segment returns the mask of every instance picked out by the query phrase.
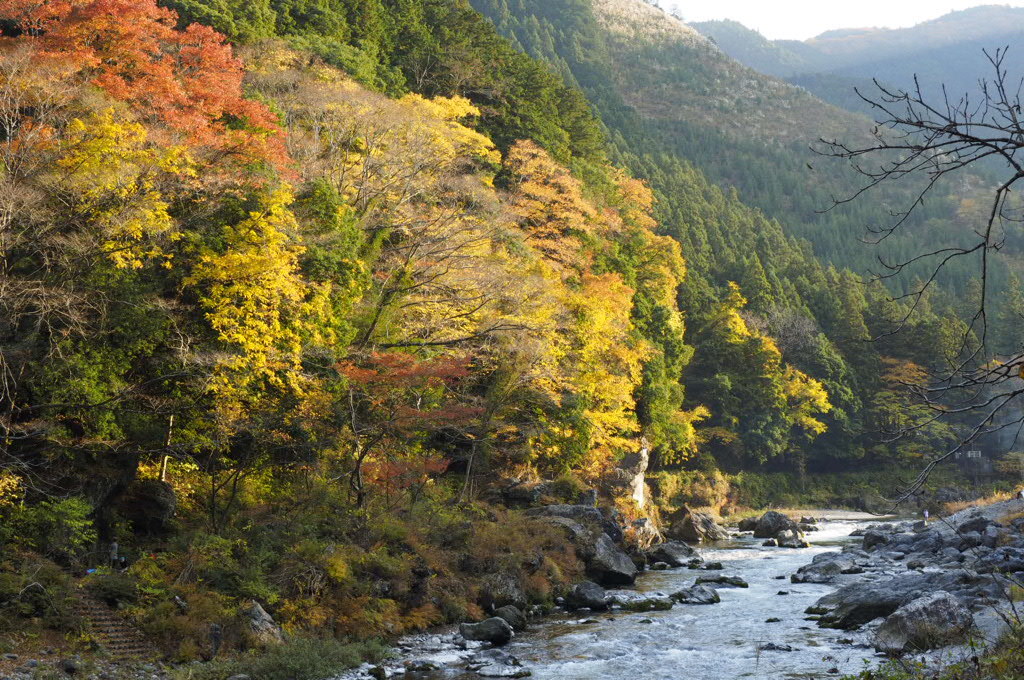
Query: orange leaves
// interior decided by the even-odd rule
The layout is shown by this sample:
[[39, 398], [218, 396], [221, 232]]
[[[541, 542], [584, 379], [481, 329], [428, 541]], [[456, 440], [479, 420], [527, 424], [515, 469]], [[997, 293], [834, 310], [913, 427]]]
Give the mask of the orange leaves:
[[590, 233], [592, 222], [598, 217], [595, 208], [582, 194], [582, 184], [532, 141], [519, 141], [509, 151], [505, 163], [517, 182], [517, 190], [511, 200], [512, 210], [524, 228], [531, 243], [546, 257], [561, 265], [578, 268], [586, 264], [580, 237]]
[[17, 21], [25, 32], [17, 37], [4, 39], [5, 46], [29, 43], [53, 59], [66, 61], [79, 69], [80, 76], [116, 99], [130, 104], [144, 122], [160, 127], [169, 139], [179, 138], [194, 147], [240, 155], [249, 160], [263, 160], [281, 167], [286, 159], [274, 117], [265, 106], [242, 97], [243, 68], [222, 35], [205, 26], [193, 24], [184, 30], [177, 30], [175, 13], [157, 6], [155, 0], [0, 0], [0, 17]]

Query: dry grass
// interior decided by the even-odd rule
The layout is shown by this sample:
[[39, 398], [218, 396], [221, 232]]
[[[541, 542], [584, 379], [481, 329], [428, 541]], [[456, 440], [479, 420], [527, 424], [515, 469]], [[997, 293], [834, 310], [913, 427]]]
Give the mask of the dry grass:
[[1000, 492], [996, 492], [986, 497], [970, 501], [963, 501], [946, 503], [942, 507], [943, 515], [949, 515], [973, 507], [981, 507], [1009, 500], [1015, 496], [1015, 492], [1004, 491]]

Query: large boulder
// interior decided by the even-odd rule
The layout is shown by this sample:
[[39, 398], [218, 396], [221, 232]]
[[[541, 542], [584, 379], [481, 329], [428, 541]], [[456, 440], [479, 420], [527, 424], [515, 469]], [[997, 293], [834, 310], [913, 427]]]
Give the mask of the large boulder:
[[511, 605], [507, 605], [494, 610], [494, 616], [505, 620], [514, 630], [518, 631], [525, 630], [527, 623], [526, 617], [518, 607]]
[[669, 538], [694, 543], [708, 542], [727, 539], [729, 534], [719, 526], [709, 514], [690, 510], [686, 506], [669, 516], [669, 528], [666, 533]]
[[559, 504], [539, 507], [527, 510], [526, 514], [530, 516], [550, 518], [563, 518], [591, 528], [598, 529], [606, 533], [616, 541], [623, 541], [623, 532], [622, 528], [615, 518], [607, 516], [598, 508], [591, 505], [581, 505]]
[[588, 575], [601, 585], [631, 585], [636, 581], [637, 567], [626, 553], [613, 542], [607, 534], [601, 533], [586, 553], [584, 559]]
[[649, 449], [645, 441], [639, 451], [625, 456], [614, 470], [607, 477], [606, 482], [613, 487], [615, 492], [622, 491], [634, 500], [638, 508], [643, 509], [649, 501], [646, 483], [646, 474], [650, 460]]
[[739, 577], [723, 575], [714, 575], [712, 576], [700, 576], [695, 581], [695, 585], [710, 584], [714, 584], [720, 587], [730, 587], [747, 588], [750, 586], [746, 581]]
[[606, 591], [599, 585], [590, 581], [584, 581], [575, 585], [565, 597], [565, 603], [567, 608], [571, 610], [587, 608], [596, 611], [607, 609], [608, 603], [608, 597]]
[[628, 611], [638, 612], [661, 611], [671, 609], [674, 603], [672, 598], [662, 593], [654, 592], [641, 592], [625, 590], [613, 590], [608, 592], [608, 598], [609, 604], [617, 606]]
[[865, 550], [871, 550], [879, 546], [887, 545], [890, 541], [890, 535], [877, 530], [868, 530], [864, 532], [862, 542], [862, 548]]
[[514, 635], [513, 629], [508, 622], [496, 616], [484, 620], [478, 623], [464, 623], [460, 625], [460, 633], [464, 639], [472, 641], [484, 641], [500, 646], [508, 643]]
[[858, 569], [854, 558], [846, 554], [835, 552], [816, 554], [811, 563], [800, 568], [791, 577], [792, 583], [815, 583], [819, 584], [832, 583], [838, 575], [845, 573], [853, 573]]
[[889, 616], [903, 605], [928, 593], [940, 590], [945, 590], [963, 599], [985, 592], [991, 579], [963, 569], [941, 572], [906, 572], [883, 581], [862, 581], [845, 586], [821, 598], [812, 606], [807, 609], [807, 613], [822, 615], [817, 624], [823, 627], [847, 629], [854, 628], [876, 618]]
[[284, 641], [282, 629], [276, 623], [269, 613], [255, 600], [250, 600], [241, 607], [241, 613], [250, 633], [258, 644], [265, 645], [278, 644]]
[[671, 595], [672, 599], [682, 604], [705, 605], [719, 603], [721, 599], [717, 591], [710, 587], [700, 584], [695, 585], [679, 590]]
[[528, 603], [527, 597], [517, 577], [512, 574], [499, 572], [487, 575], [481, 582], [479, 603], [488, 611], [510, 605], [524, 610]]
[[688, 565], [693, 559], [700, 559], [696, 551], [688, 545], [680, 541], [667, 541], [651, 547], [647, 552], [648, 561], [652, 563], [664, 562], [672, 567], [679, 567]]
[[782, 531], [775, 537], [778, 547], [799, 549], [809, 547], [809, 543], [805, 540], [804, 535], [798, 528], [790, 528]]
[[737, 525], [737, 530], [741, 532], [751, 532], [755, 530], [759, 519], [755, 517], [748, 517], [739, 521]]
[[754, 537], [759, 538], [777, 538], [780, 533], [787, 530], [798, 530], [796, 523], [785, 515], [775, 511], [768, 511], [758, 519], [754, 528]]
[[937, 591], [925, 595], [905, 604], [889, 615], [875, 633], [874, 646], [877, 651], [898, 655], [906, 652], [923, 651], [963, 641], [971, 630], [974, 622], [971, 613], [956, 597], [945, 591]]

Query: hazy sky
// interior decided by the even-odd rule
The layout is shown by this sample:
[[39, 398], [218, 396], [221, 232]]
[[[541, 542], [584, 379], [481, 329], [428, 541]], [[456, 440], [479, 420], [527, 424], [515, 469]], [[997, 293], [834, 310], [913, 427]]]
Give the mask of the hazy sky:
[[1024, 6], [1024, 2], [998, 2], [946, 0], [931, 1], [925, 0], [660, 0], [663, 7], [675, 6], [685, 21], [700, 21], [714, 19], [733, 19], [773, 39], [807, 39], [829, 29], [879, 26], [893, 28], [910, 26], [950, 12], [983, 4], [1000, 4], [1018, 7]]

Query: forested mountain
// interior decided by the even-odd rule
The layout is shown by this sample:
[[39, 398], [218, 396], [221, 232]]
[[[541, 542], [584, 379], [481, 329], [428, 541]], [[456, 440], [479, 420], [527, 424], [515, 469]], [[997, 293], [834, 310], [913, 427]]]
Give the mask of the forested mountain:
[[830, 31], [804, 42], [788, 40], [771, 41], [734, 21], [696, 22], [692, 27], [711, 39], [727, 54], [760, 72], [789, 80], [806, 88], [825, 100], [854, 111], [871, 113], [859, 99], [850, 95], [854, 85], [869, 93], [872, 77], [893, 86], [909, 87], [915, 75], [928, 96], [941, 95], [941, 86], [945, 85], [951, 98], [957, 99], [966, 92], [977, 92], [979, 77], [991, 78], [993, 70], [982, 50], [991, 52], [1010, 47], [1003, 65], [1013, 74], [1024, 71], [1024, 53], [1017, 47], [1024, 36], [1024, 8], [990, 5], [949, 13], [936, 19], [903, 29], [868, 28]]
[[[137, 546], [131, 575], [91, 581], [180, 661], [201, 657], [212, 620], [232, 620], [240, 602], [262, 600], [291, 632], [369, 639], [482, 615], [495, 573], [516, 582], [518, 602], [550, 602], [582, 569], [560, 530], [487, 501], [540, 479], [551, 503], [576, 502], [581, 492], [598, 487], [625, 521], [658, 519], [614, 486], [620, 460], [647, 454], [663, 469], [790, 472], [905, 463], [950, 443], [956, 434], [900, 389], [907, 379], [957, 358], [965, 328], [950, 295], [925, 296], [908, 334], [880, 337], [908, 308], [880, 284], [861, 283], [855, 238], [885, 205], [820, 215], [823, 197], [850, 186], [839, 169], [807, 173], [807, 136], [852, 133], [867, 121], [741, 65], [683, 24], [638, 0], [171, 0], [10, 0], [0, 5], [0, 445], [0, 622], [56, 616], [53, 598], [22, 599], [42, 568], [65, 599], [73, 598], [66, 572], [94, 562], [96, 546], [122, 540]], [[950, 199], [929, 207], [904, 248], [958, 226], [948, 216], [980, 208]], [[1024, 295], [1001, 316], [1002, 337], [1016, 337]], [[912, 436], [884, 443], [876, 433], [917, 424]], [[244, 648], [247, 633], [235, 628], [231, 644]]]

